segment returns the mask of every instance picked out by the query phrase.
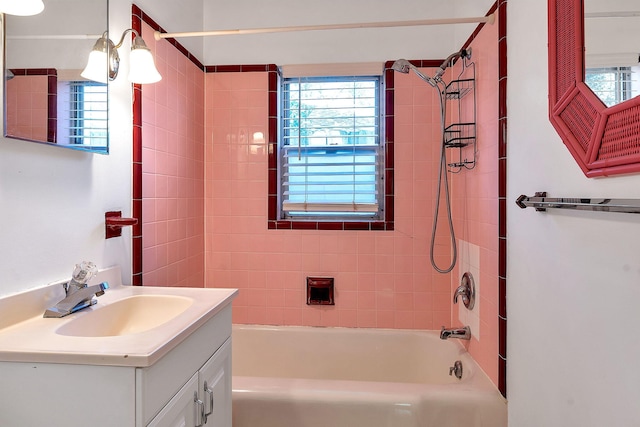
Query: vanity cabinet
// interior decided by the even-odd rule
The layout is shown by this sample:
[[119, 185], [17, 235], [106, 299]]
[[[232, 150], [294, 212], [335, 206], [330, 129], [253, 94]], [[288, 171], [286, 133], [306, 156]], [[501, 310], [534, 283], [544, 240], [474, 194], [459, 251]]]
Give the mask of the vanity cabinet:
[[127, 366], [99, 365], [55, 363], [0, 362], [0, 426], [47, 426], [138, 427], [193, 427], [200, 426], [231, 427], [231, 303], [201, 324], [188, 336], [150, 366]]
[[209, 426], [213, 427], [222, 426], [231, 426], [231, 340], [227, 339], [225, 343], [206, 363], [197, 373], [192, 376], [189, 380], [164, 407], [156, 417], [149, 423], [147, 427], [162, 427]]

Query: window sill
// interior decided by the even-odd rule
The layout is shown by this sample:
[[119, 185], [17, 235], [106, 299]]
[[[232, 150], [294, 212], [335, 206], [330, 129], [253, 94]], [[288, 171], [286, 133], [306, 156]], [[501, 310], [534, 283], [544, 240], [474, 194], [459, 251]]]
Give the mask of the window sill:
[[268, 220], [268, 229], [309, 230], [333, 230], [356, 231], [392, 231], [394, 228], [394, 223], [385, 221], [316, 221], [308, 220], [304, 221], [300, 220], [280, 220], [278, 221]]

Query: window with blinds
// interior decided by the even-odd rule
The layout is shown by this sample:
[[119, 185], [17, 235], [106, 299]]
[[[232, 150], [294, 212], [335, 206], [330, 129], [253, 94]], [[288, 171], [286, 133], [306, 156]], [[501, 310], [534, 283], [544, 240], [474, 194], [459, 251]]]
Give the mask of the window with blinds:
[[334, 220], [365, 219], [377, 220], [381, 218], [383, 196], [381, 183], [384, 158], [380, 138], [380, 76], [367, 77], [357, 76], [353, 77], [309, 77], [287, 78], [282, 79], [280, 162], [281, 218]]
[[608, 106], [612, 106], [634, 97], [640, 93], [640, 83], [637, 70], [639, 67], [605, 67], [601, 68], [587, 68], [585, 74], [585, 82], [602, 101]]
[[108, 118], [108, 104], [107, 85], [100, 83], [88, 81], [65, 81], [59, 83], [58, 142], [65, 144], [98, 147], [106, 147], [108, 140], [107, 124]]

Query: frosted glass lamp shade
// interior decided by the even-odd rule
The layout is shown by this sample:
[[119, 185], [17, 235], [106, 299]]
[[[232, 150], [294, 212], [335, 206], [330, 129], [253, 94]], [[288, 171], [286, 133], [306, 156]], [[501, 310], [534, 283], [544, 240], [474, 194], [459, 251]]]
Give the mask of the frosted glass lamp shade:
[[108, 80], [114, 80], [118, 72], [120, 59], [116, 48], [111, 40], [107, 36], [106, 31], [102, 37], [97, 40], [90, 53], [87, 65], [80, 75], [84, 78], [106, 84]]
[[136, 36], [133, 43], [130, 55], [130, 63], [128, 80], [134, 83], [142, 84], [159, 82], [162, 78], [155, 65], [153, 57], [150, 51], [141, 37]]
[[89, 59], [86, 68], [81, 72], [81, 76], [90, 80], [102, 83], [107, 83], [108, 79], [108, 59], [107, 52], [92, 50], [89, 55]]
[[0, 12], [7, 14], [21, 16], [28, 16], [35, 15], [41, 13], [44, 9], [44, 4], [42, 0], [0, 0]]
[[136, 35], [133, 41], [129, 59], [129, 80], [134, 83], [142, 84], [147, 83], [154, 83], [158, 81], [162, 78], [155, 66], [153, 56], [143, 40], [134, 29], [127, 29], [123, 34], [119, 42], [116, 46], [108, 37], [108, 33], [105, 32], [101, 38], [96, 41], [89, 55], [89, 59], [87, 65], [80, 75], [83, 77], [95, 81], [103, 83], [114, 80], [118, 75], [120, 59], [117, 49], [121, 47], [126, 35], [131, 31]]

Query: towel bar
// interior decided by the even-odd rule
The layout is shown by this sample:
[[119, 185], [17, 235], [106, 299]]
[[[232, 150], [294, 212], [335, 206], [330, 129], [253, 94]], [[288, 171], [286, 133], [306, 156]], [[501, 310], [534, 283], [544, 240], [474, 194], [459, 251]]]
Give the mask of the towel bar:
[[522, 195], [516, 200], [516, 204], [521, 208], [534, 207], [536, 211], [545, 211], [550, 208], [557, 209], [567, 209], [608, 212], [629, 213], [640, 214], [640, 199], [618, 199], [596, 198], [552, 198], [546, 197], [546, 192], [536, 192], [533, 197]]

